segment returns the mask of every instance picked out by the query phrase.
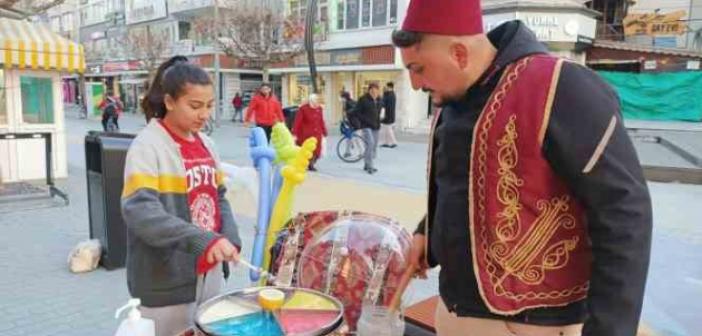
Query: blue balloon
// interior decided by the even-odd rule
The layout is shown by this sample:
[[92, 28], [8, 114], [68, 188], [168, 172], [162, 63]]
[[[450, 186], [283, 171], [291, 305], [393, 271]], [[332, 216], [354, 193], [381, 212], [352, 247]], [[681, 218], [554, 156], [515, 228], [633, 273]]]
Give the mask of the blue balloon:
[[279, 194], [283, 183], [283, 178], [281, 174], [282, 164], [280, 165], [276, 165], [274, 170], [273, 183], [272, 191], [271, 196], [270, 209], [269, 214], [273, 215], [272, 214], [275, 202], [275, 201], [272, 200], [277, 200]]
[[[272, 208], [271, 179], [272, 162], [274, 161], [276, 154], [274, 149], [270, 147], [265, 133], [262, 128], [257, 127], [252, 129], [249, 141], [251, 158], [259, 174], [260, 187], [259, 196], [257, 224], [252, 256], [252, 264], [257, 267], [261, 267], [265, 252], [266, 238]], [[258, 281], [259, 277], [259, 273], [255, 271], [250, 271], [250, 277], [251, 281]]]

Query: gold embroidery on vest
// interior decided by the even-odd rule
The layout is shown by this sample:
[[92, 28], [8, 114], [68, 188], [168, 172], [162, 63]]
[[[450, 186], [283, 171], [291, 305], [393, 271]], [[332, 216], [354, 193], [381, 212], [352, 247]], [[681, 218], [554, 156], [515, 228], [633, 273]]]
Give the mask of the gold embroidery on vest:
[[[561, 268], [568, 264], [569, 254], [577, 245], [579, 240], [577, 236], [558, 242], [547, 247], [548, 242], [559, 227], [570, 229], [575, 228], [575, 219], [567, 212], [570, 200], [567, 195], [549, 200], [538, 200], [537, 205], [539, 215], [522, 239], [510, 250], [506, 243], [513, 241], [518, 237], [521, 229], [519, 218], [520, 205], [518, 187], [524, 183], [513, 171], [518, 162], [516, 120], [516, 116], [512, 116], [505, 128], [505, 133], [497, 143], [499, 147], [498, 158], [500, 178], [497, 187], [497, 197], [499, 202], [506, 207], [497, 215], [499, 219], [494, 233], [499, 241], [488, 246], [488, 231], [485, 224], [486, 218], [486, 184], [488, 140], [488, 134], [508, 92], [521, 73], [532, 59], [530, 56], [517, 63], [505, 79], [505, 83], [498, 89], [485, 115], [485, 121], [478, 134], [480, 142], [477, 157], [477, 175], [475, 180], [477, 192], [477, 219], [482, 223], [480, 232], [481, 242], [480, 247], [484, 253], [485, 269], [493, 286], [494, 293], [516, 301], [553, 299], [586, 293], [589, 288], [589, 281], [568, 289], [545, 292], [529, 292], [518, 294], [506, 290], [502, 283], [511, 274], [530, 286], [543, 282], [545, 271]], [[542, 254], [541, 260], [535, 260]]]

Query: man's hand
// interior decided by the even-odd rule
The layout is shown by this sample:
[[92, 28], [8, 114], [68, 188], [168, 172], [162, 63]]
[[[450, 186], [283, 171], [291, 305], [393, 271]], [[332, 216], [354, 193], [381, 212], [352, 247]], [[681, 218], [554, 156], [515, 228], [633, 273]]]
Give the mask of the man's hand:
[[225, 238], [218, 240], [212, 247], [209, 251], [207, 258], [207, 262], [211, 264], [216, 263], [227, 261], [237, 261], [239, 258], [239, 254], [237, 249], [230, 241]]
[[426, 236], [422, 234], [415, 234], [413, 237], [412, 246], [411, 246], [409, 263], [416, 271], [415, 276], [423, 279], [427, 278], [426, 272], [429, 266], [426, 262], [425, 253], [426, 240]]
[[245, 128], [250, 128], [250, 123], [248, 122], [244, 122], [243, 125]]

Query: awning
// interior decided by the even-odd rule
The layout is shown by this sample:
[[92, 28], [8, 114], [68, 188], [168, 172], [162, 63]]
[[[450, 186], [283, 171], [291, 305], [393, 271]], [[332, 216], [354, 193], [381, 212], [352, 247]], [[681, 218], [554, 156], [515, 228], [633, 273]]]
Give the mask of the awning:
[[15, 67], [20, 69], [53, 70], [84, 73], [85, 68], [85, 59], [82, 45], [72, 42], [53, 32], [43, 24], [4, 18], [0, 18], [0, 62], [7, 68]]

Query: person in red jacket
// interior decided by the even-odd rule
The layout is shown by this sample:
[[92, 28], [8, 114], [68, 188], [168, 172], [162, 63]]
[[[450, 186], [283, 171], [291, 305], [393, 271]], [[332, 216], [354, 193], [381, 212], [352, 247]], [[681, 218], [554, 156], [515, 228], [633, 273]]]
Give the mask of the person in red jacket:
[[322, 138], [327, 136], [327, 131], [323, 117], [323, 109], [316, 94], [310, 95], [308, 103], [301, 106], [297, 112], [292, 132], [296, 137], [296, 141], [297, 145], [302, 145], [303, 142], [309, 138], [314, 137], [317, 139], [317, 146], [310, 161], [309, 168], [310, 171], [316, 171], [314, 165], [320, 156], [322, 144]]
[[284, 118], [281, 104], [276, 97], [272, 94], [270, 85], [264, 83], [259, 90], [258, 94], [255, 95], [251, 101], [247, 110], [245, 118], [245, 124], [247, 127], [253, 118], [257, 127], [263, 128], [267, 136], [268, 140], [270, 140], [272, 126], [279, 122], [284, 122]]
[[243, 122], [243, 100], [240, 93], [238, 91], [235, 96], [232, 100], [232, 105], [235, 111], [235, 112], [232, 119], [233, 122]]

